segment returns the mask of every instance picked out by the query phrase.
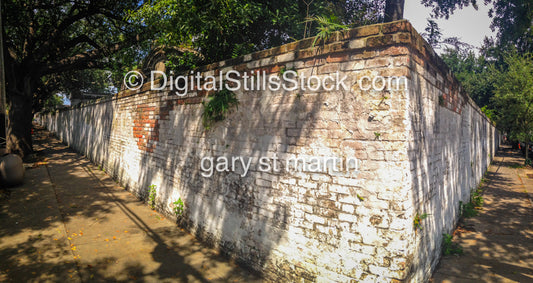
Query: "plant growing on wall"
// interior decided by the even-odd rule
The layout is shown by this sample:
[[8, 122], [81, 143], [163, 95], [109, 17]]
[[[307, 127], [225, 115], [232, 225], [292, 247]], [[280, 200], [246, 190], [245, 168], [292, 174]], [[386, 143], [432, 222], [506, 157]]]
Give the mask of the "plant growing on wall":
[[306, 22], [316, 22], [318, 25], [317, 30], [318, 32], [313, 42], [312, 46], [315, 46], [317, 42], [322, 41], [323, 45], [328, 40], [335, 31], [347, 29], [348, 27], [338, 22], [338, 19], [335, 17], [331, 17], [327, 18], [322, 16], [315, 16], [313, 17], [307, 18]]
[[225, 115], [230, 111], [233, 106], [238, 107], [238, 101], [236, 97], [235, 93], [225, 88], [219, 91], [218, 91], [207, 101], [202, 102], [204, 109], [202, 116], [202, 122], [205, 129], [209, 130], [215, 122], [221, 121], [225, 119]]
[[183, 214], [184, 208], [184, 204], [181, 198], [181, 196], [178, 200], [173, 203], [174, 205], [174, 206], [173, 210], [176, 216], [181, 216]]
[[413, 221], [413, 223], [415, 230], [418, 229], [423, 230], [422, 226], [421, 225], [422, 220], [427, 218], [428, 214], [427, 213], [423, 213], [421, 216], [419, 213], [417, 213]]
[[444, 106], [445, 105], [445, 101], [443, 95], [439, 95], [438, 100], [438, 102], [440, 106]]
[[149, 186], [149, 204], [152, 209], [155, 209], [155, 203], [157, 191], [157, 186], [153, 184]]

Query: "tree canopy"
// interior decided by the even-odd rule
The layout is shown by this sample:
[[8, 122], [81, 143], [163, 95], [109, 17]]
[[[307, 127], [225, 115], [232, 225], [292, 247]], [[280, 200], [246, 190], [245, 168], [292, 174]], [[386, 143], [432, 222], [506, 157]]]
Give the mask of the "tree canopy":
[[382, 12], [384, 1], [361, 0], [357, 1], [321, 0], [296, 1], [240, 0], [216, 1], [199, 0], [157, 0], [144, 4], [140, 9], [130, 12], [130, 19], [151, 27], [157, 30], [155, 37], [161, 45], [178, 46], [197, 51], [204, 63], [208, 63], [233, 57], [279, 45], [302, 38], [317, 35], [317, 24], [310, 19], [319, 16], [327, 19], [333, 23], [342, 24], [351, 27], [379, 22], [382, 18]]
[[[512, 139], [528, 142], [533, 141], [533, 54], [530, 53], [520, 54], [516, 52], [512, 52], [505, 55], [506, 68], [500, 67], [492, 67], [496, 79], [494, 81], [495, 94], [492, 99], [496, 105], [495, 110], [497, 114], [497, 120], [501, 129], [507, 131]], [[526, 149], [526, 163], [528, 158]]]
[[113, 1], [109, 0], [93, 1], [42, 0], [38, 1], [20, 0], [3, 0], [2, 5], [2, 24], [8, 116], [7, 135], [7, 150], [24, 156], [32, 150], [30, 133], [33, 111], [43, 106], [48, 97], [56, 90], [69, 87], [65, 79], [57, 75], [75, 71], [107, 67], [113, 63], [111, 57], [119, 52], [128, 52], [127, 48], [141, 41], [143, 36], [138, 25], [125, 21], [126, 11], [136, 9], [139, 5], [138, 1]]
[[[492, 19], [491, 28], [493, 31], [497, 31], [497, 39], [495, 43], [502, 48], [508, 49], [510, 45], [522, 52], [533, 50], [533, 2], [530, 0], [484, 0], [483, 3], [493, 5], [489, 11], [489, 15]], [[444, 18], [448, 19], [455, 11], [471, 5], [477, 10], [479, 0], [422, 0], [421, 3], [428, 7], [432, 8], [433, 16], [437, 18]]]

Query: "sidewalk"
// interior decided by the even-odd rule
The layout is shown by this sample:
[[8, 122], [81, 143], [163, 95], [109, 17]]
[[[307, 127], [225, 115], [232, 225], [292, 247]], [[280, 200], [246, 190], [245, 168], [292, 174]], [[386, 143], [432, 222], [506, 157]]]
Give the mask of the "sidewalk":
[[529, 169], [519, 168], [524, 163], [524, 159], [509, 147], [503, 146], [496, 156], [492, 164], [489, 168], [488, 181], [483, 194], [484, 203], [479, 215], [472, 218], [466, 218], [464, 222], [454, 233], [454, 241], [460, 244], [464, 252], [464, 255], [443, 257], [433, 276], [432, 282], [436, 283], [467, 282], [533, 282], [533, 170]]
[[27, 169], [24, 186], [11, 189], [9, 196], [0, 199], [0, 282], [54, 281], [59, 282], [123, 281], [152, 282], [257, 282], [261, 280], [221, 256], [215, 250], [204, 247], [189, 234], [178, 228], [175, 223], [152, 210], [118, 185], [108, 176], [87, 160], [41, 130], [35, 130], [35, 149], [47, 158], [46, 163], [32, 169]]

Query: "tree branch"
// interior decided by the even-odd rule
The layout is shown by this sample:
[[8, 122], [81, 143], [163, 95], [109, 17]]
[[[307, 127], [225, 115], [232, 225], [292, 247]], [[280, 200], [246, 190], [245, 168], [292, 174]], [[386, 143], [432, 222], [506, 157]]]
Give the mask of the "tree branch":
[[86, 43], [92, 46], [96, 49], [100, 49], [103, 47], [97, 43], [97, 42], [90, 38], [86, 35], [80, 35], [70, 40], [65, 43], [62, 49], [62, 51], [66, 51], [82, 43]]
[[95, 68], [95, 64], [96, 65], [100, 64], [99, 60], [103, 58], [106, 55], [114, 53], [126, 47], [142, 41], [148, 38], [147, 32], [143, 34], [132, 36], [123, 41], [96, 49], [91, 51], [75, 55], [61, 60], [55, 64], [51, 65], [47, 67], [43, 71], [43, 75], [51, 74], [65, 71], [81, 69], [88, 68]]

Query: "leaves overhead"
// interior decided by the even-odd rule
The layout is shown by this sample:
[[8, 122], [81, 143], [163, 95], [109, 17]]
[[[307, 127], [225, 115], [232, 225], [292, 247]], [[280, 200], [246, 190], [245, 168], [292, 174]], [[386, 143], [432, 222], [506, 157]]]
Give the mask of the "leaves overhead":
[[480, 107], [482, 107], [490, 104], [490, 99], [493, 95], [494, 91], [494, 77], [490, 69], [490, 62], [482, 55], [477, 55], [469, 49], [457, 49], [447, 48], [441, 56], [442, 58], [451, 69], [454, 74], [461, 84], [464, 89]]
[[203, 63], [209, 63], [280, 45], [288, 42], [317, 34], [316, 26], [306, 21], [306, 19], [319, 17], [338, 20], [338, 24], [353, 26], [378, 22], [381, 18], [381, 13], [384, 1], [355, 0], [345, 1], [327, 1], [323, 0], [307, 1], [228, 0], [224, 1], [192, 0], [157, 0], [144, 4], [140, 9], [130, 12], [129, 19], [147, 26], [153, 26], [157, 32], [156, 37], [161, 44], [173, 46], [181, 46], [191, 48], [203, 55]]
[[[137, 8], [139, 1], [80, 1], [52, 0], [30, 1], [8, 0], [2, 2], [5, 53], [8, 97], [23, 94], [22, 77], [29, 76], [33, 82], [32, 89], [39, 88], [38, 92], [33, 92], [36, 111], [42, 104], [38, 103], [58, 91], [75, 92], [84, 88], [76, 84], [70, 78], [82, 81], [85, 86], [91, 82], [87, 80], [101, 77], [101, 73], [94, 73], [85, 70], [98, 68], [117, 69], [139, 57], [134, 54], [139, 50], [127, 49], [140, 41], [141, 28], [125, 20], [126, 11]], [[122, 56], [118, 61], [116, 55]]]

